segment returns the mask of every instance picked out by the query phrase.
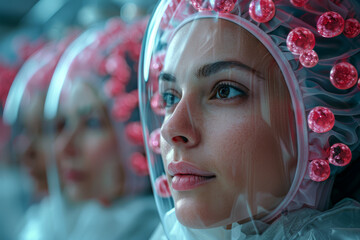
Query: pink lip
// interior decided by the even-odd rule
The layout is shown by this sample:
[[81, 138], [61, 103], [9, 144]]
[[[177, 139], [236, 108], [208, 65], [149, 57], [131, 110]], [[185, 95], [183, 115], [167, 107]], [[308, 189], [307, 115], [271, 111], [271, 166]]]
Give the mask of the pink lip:
[[168, 171], [172, 178], [172, 185], [171, 185], [174, 190], [180, 191], [184, 191], [191, 190], [209, 182], [215, 179], [215, 174], [213, 173], [201, 170], [190, 164], [185, 162], [171, 162], [168, 166]]
[[70, 181], [71, 182], [79, 182], [85, 179], [85, 175], [86, 176], [84, 172], [82, 171], [71, 169], [73, 170], [65, 170], [63, 173], [64, 176], [66, 180]]

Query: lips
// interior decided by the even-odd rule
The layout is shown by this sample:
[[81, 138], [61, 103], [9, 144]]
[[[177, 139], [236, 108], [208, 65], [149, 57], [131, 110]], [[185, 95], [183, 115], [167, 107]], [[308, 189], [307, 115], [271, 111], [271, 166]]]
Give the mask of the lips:
[[65, 170], [63, 173], [65, 179], [71, 182], [79, 182], [84, 180], [86, 176], [86, 175], [83, 171], [71, 169], [69, 170]]
[[194, 189], [201, 186], [214, 180], [216, 176], [214, 173], [198, 169], [198, 168], [188, 163], [184, 162], [171, 162], [168, 166], [168, 171], [172, 178], [172, 188], [177, 191], [186, 191]]

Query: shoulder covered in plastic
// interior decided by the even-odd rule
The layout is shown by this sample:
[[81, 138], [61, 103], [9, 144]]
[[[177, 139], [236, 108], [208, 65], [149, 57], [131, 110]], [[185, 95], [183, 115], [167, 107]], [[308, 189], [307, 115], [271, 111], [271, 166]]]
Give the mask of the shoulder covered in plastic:
[[167, 238], [164, 231], [162, 224], [160, 223], [154, 231], [150, 238], [150, 240], [167, 240]]
[[296, 220], [289, 223], [292, 225], [299, 221], [303, 223], [299, 225], [298, 231], [293, 233], [289, 239], [360, 239], [360, 203], [352, 199], [347, 198], [342, 200], [329, 210], [322, 212], [314, 210], [300, 210], [288, 215], [292, 218], [290, 215], [294, 214]]

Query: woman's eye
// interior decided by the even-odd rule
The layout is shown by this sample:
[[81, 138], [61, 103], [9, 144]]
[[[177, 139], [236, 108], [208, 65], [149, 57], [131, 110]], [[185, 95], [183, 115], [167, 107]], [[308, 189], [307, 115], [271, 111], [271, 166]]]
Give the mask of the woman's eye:
[[163, 93], [162, 95], [164, 106], [165, 107], [171, 107], [172, 105], [176, 104], [181, 100], [173, 94], [171, 93]]
[[67, 127], [68, 123], [66, 119], [62, 118], [63, 119], [59, 119], [56, 123], [56, 133], [58, 134], [60, 133]]
[[240, 96], [246, 95], [247, 94], [243, 91], [229, 84], [221, 84], [215, 89], [216, 91], [215, 99], [229, 99], [234, 98]]
[[96, 117], [90, 117], [86, 119], [85, 123], [86, 127], [92, 128], [97, 129], [95, 128], [100, 128], [102, 127], [102, 123], [101, 119], [100, 119]]

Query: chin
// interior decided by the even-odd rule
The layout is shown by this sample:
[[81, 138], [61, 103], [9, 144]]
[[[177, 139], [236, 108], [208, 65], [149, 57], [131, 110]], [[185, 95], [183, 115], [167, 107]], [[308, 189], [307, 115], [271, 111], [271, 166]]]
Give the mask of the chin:
[[[252, 219], [250, 218], [247, 206], [241, 201], [238, 202], [238, 204], [225, 201], [221, 203], [221, 201], [215, 201], [211, 202], [211, 200], [191, 198], [192, 197], [185, 197], [179, 198], [175, 195], [175, 210], [176, 216], [179, 222], [183, 225], [190, 228], [199, 229], [221, 227], [227, 227], [234, 223], [238, 223], [241, 224], [249, 222]], [[255, 214], [251, 217], [258, 219], [262, 217], [267, 214], [262, 213], [262, 214]]]
[[213, 208], [207, 205], [202, 201], [194, 201], [187, 199], [182, 199], [175, 202], [175, 213], [178, 220], [181, 224], [187, 227], [196, 229], [215, 228], [213, 227], [225, 226], [234, 222], [228, 217], [232, 214], [226, 214], [226, 211], [220, 207], [218, 207], [212, 211], [210, 209]]
[[74, 202], [79, 202], [88, 200], [90, 197], [91, 196], [86, 196], [88, 195], [84, 193], [75, 187], [67, 187], [66, 189], [65, 187], [65, 192], [68, 199]]

